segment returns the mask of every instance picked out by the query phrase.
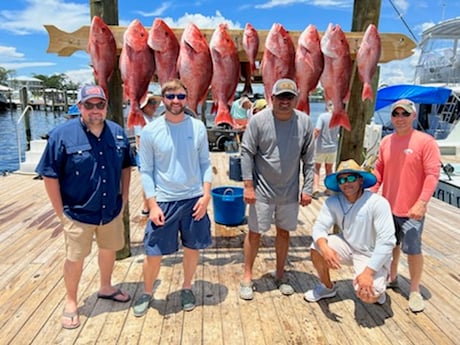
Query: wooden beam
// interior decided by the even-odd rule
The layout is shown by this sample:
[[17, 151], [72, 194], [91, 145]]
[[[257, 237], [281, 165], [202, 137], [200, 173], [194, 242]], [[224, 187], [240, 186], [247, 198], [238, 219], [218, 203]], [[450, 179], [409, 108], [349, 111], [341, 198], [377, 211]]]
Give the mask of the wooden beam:
[[[81, 50], [86, 51], [87, 47], [90, 26], [84, 26], [77, 30], [70, 33], [63, 31], [52, 25], [44, 25], [49, 35], [49, 45], [47, 51], [49, 53], [55, 53], [61, 56], [70, 56], [75, 52]], [[405, 35], [397, 33], [380, 33], [382, 44], [382, 54], [379, 62], [383, 63], [399, 59], [403, 59], [411, 56], [416, 45], [410, 38]], [[351, 55], [353, 60], [360, 45], [364, 32], [350, 32], [345, 34], [349, 42]], [[229, 32], [238, 48], [240, 61], [247, 61], [247, 57], [242, 46], [242, 40], [243, 30], [231, 29]], [[126, 27], [113, 25], [109, 25], [115, 37], [119, 51], [121, 51], [123, 41], [123, 37]], [[258, 30], [260, 43], [257, 59], [261, 61], [264, 51], [264, 43], [269, 30]], [[302, 31], [290, 31], [290, 35], [295, 45]], [[212, 29], [200, 29], [209, 42], [214, 30]], [[173, 30], [179, 40], [184, 29], [174, 28]], [[150, 28], [146, 27], [147, 31]]]

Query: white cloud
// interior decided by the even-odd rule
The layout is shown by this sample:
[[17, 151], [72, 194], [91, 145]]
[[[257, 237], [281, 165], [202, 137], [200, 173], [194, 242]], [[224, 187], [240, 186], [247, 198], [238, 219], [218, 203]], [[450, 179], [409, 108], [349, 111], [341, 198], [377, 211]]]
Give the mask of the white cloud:
[[23, 53], [19, 53], [16, 49], [16, 47], [4, 46], [0, 46], [0, 65], [4, 65], [6, 63], [10, 61], [20, 60], [24, 58], [24, 54]]
[[27, 5], [24, 9], [13, 11], [6, 10], [0, 11], [0, 30], [6, 30], [18, 35], [24, 35], [40, 31], [45, 32], [44, 24], [54, 25], [66, 31], [71, 31], [89, 23], [89, 6], [86, 4], [71, 3], [71, 2], [66, 3], [61, 0], [26, 0]]
[[67, 78], [74, 83], [82, 85], [85, 84], [90, 84], [94, 83], [93, 71], [92, 69], [88, 67], [89, 68], [85, 68], [74, 70], [70, 70], [64, 73], [69, 77]]
[[310, 6], [325, 7], [334, 7], [347, 8], [352, 7], [352, 1], [348, 0], [312, 0], [314, 1], [308, 0], [270, 0], [263, 4], [253, 6], [258, 9], [268, 9], [283, 6], [288, 6], [298, 4], [305, 4]]
[[172, 5], [171, 2], [164, 2], [158, 8], [151, 12], [139, 11], [134, 12], [138, 14], [139, 14], [144, 17], [161, 17], [171, 6]]

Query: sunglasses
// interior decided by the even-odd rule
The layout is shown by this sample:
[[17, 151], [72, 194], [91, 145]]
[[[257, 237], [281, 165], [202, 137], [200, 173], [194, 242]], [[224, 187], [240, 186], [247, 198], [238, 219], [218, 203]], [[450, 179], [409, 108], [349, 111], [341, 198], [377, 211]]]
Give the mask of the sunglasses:
[[293, 100], [296, 96], [290, 93], [284, 93], [274, 96], [279, 100]]
[[398, 117], [402, 116], [404, 117], [408, 117], [412, 114], [406, 111], [400, 112], [394, 111], [391, 113], [392, 117]]
[[177, 97], [178, 100], [183, 100], [188, 96], [185, 94], [179, 93], [181, 94], [165, 94], [164, 97], [169, 100], [173, 100]]
[[99, 109], [100, 110], [104, 109], [106, 105], [106, 102], [92, 103], [88, 102], [84, 102], [83, 105], [86, 110], [91, 110], [95, 108]]
[[358, 177], [357, 175], [349, 175], [345, 177], [338, 177], [337, 180], [338, 184], [341, 185], [342, 185], [347, 182], [349, 183], [353, 183], [357, 181]]

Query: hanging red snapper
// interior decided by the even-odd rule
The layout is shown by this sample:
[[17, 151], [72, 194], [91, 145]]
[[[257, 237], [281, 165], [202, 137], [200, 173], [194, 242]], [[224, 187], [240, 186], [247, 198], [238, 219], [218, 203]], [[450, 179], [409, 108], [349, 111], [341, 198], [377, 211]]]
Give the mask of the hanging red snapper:
[[156, 18], [154, 21], [150, 30], [147, 43], [154, 52], [156, 72], [159, 84], [162, 85], [167, 81], [178, 77], [177, 66], [177, 60], [179, 53], [179, 42], [176, 36], [170, 27], [160, 18]]
[[306, 29], [300, 34], [298, 41], [295, 58], [296, 74], [296, 81], [299, 91], [299, 100], [296, 108], [310, 115], [309, 93], [315, 89], [318, 84], [324, 65], [324, 61], [323, 54], [321, 50], [320, 37], [317, 28], [313, 25], [308, 25]]
[[333, 114], [330, 123], [330, 127], [341, 126], [348, 130], [351, 130], [351, 126], [343, 104], [349, 100], [349, 87], [352, 69], [352, 63], [349, 50], [349, 45], [346, 37], [340, 26], [330, 24], [321, 40], [321, 47], [324, 57], [324, 69], [320, 79], [322, 85], [324, 89], [326, 102], [331, 100], [333, 104]]
[[256, 61], [259, 48], [259, 36], [257, 31], [250, 23], [246, 23], [243, 33], [243, 37], [242, 42], [243, 48], [248, 58], [249, 63], [251, 68], [251, 75], [253, 75], [256, 69]]
[[183, 32], [181, 37], [179, 55], [177, 63], [177, 68], [180, 79], [187, 88], [188, 94], [188, 107], [197, 113], [197, 108], [205, 99], [207, 95], [213, 73], [211, 55], [208, 43], [205, 37], [195, 24], [189, 23]]
[[123, 37], [123, 45], [120, 57], [119, 64], [125, 97], [130, 100], [130, 111], [128, 116], [127, 127], [130, 128], [136, 125], [144, 125], [145, 121], [141, 110], [139, 106], [141, 100], [147, 94], [149, 83], [151, 82], [155, 69], [154, 54], [147, 43], [148, 33], [139, 20], [135, 19], [130, 24], [126, 30]]
[[356, 59], [358, 68], [358, 74], [361, 81], [363, 82], [362, 101], [369, 100], [373, 102], [374, 96], [371, 84], [372, 83], [372, 79], [376, 71], [378, 62], [381, 54], [381, 42], [379, 34], [375, 25], [370, 23], [366, 30], [357, 53]]
[[217, 111], [215, 119], [215, 125], [226, 123], [233, 127], [233, 121], [229, 109], [229, 105], [233, 100], [238, 83], [240, 74], [240, 66], [237, 48], [232, 38], [228, 32], [226, 24], [220, 24], [213, 33], [211, 38], [210, 45], [213, 69], [213, 74], [211, 84], [211, 89], [213, 97], [213, 101], [217, 104]]
[[102, 87], [107, 97], [109, 97], [108, 90], [108, 83], [112, 75], [116, 65], [117, 59], [117, 47], [115, 39], [111, 30], [101, 18], [97, 16], [94, 16], [91, 24], [87, 49], [90, 56], [95, 79], [98, 85]]
[[295, 79], [295, 46], [289, 34], [281, 24], [274, 23], [267, 36], [265, 42], [265, 49], [261, 66], [261, 71], [264, 87], [265, 97], [269, 104], [271, 104], [271, 98], [272, 88], [274, 84], [278, 79], [284, 78]]

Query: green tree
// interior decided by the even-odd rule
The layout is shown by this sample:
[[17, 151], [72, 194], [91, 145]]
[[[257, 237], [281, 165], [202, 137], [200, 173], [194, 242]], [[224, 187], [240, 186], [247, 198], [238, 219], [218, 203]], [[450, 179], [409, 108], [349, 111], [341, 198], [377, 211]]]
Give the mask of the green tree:
[[11, 77], [11, 76], [15, 74], [15, 70], [9, 70], [5, 68], [0, 66], [0, 84], [5, 85], [9, 84], [8, 83], [8, 81]]

